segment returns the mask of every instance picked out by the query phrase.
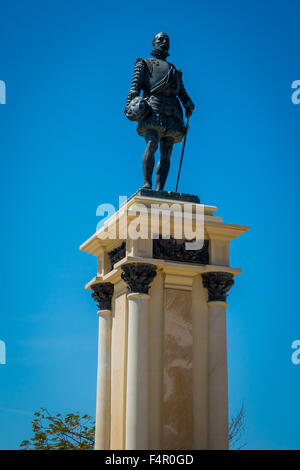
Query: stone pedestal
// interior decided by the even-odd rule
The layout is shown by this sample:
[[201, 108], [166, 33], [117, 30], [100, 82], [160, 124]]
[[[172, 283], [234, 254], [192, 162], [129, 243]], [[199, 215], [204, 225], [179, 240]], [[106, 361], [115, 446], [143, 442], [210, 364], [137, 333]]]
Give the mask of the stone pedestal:
[[[80, 249], [98, 257], [98, 273], [85, 287], [92, 290], [99, 309], [99, 347], [96, 425], [96, 449], [228, 449], [228, 404], [226, 326], [227, 294], [240, 270], [229, 266], [229, 245], [232, 240], [249, 229], [245, 226], [224, 223], [221, 218], [214, 215], [216, 207], [204, 205], [204, 243], [202, 247], [192, 252], [186, 249], [185, 240], [176, 238], [178, 226], [184, 223], [183, 210], [188, 198], [174, 198], [142, 192], [135, 195], [96, 233], [82, 245]], [[162, 203], [164, 215], [173, 204], [170, 226], [170, 239], [161, 239], [165, 231], [159, 212], [149, 211], [154, 203], [158, 208]], [[193, 211], [201, 206], [194, 197], [189, 204]], [[142, 238], [131, 236], [139, 223]], [[151, 239], [150, 226], [155, 227], [155, 239]], [[193, 228], [197, 226], [198, 220], [192, 215]], [[149, 229], [145, 237], [145, 227]]]

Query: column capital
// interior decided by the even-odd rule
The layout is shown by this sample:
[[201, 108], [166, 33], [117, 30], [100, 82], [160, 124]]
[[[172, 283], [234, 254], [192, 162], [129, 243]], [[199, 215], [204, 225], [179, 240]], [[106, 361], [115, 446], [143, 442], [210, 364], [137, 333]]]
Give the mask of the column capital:
[[231, 288], [234, 283], [233, 277], [233, 273], [223, 272], [209, 272], [207, 273], [203, 273], [202, 276], [203, 286], [208, 289], [208, 302], [212, 302], [217, 301], [226, 302], [227, 294]]
[[114, 289], [114, 285], [112, 283], [106, 282], [99, 282], [101, 283], [96, 283], [92, 285], [91, 286], [92, 291], [93, 289], [92, 297], [95, 301], [97, 304], [98, 308], [100, 311], [105, 310], [111, 311], [112, 309], [111, 303]]
[[129, 263], [121, 266], [122, 270], [121, 278], [124, 280], [128, 287], [129, 294], [135, 293], [142, 294], [148, 294], [150, 284], [156, 275], [156, 266], [152, 264], [144, 263]]

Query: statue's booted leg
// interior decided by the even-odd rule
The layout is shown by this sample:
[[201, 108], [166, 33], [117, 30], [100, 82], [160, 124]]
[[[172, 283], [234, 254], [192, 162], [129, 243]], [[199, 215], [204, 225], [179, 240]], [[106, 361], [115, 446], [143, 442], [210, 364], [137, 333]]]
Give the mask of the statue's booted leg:
[[155, 153], [157, 149], [158, 145], [158, 133], [154, 130], [147, 130], [144, 135], [146, 142], [146, 149], [143, 156], [143, 164], [144, 184], [144, 188], [152, 189], [152, 177], [155, 161]]
[[169, 172], [170, 164], [170, 159], [172, 152], [174, 144], [174, 140], [171, 138], [162, 138], [160, 145], [160, 150], [161, 156], [156, 168], [156, 177], [155, 190], [163, 190]]

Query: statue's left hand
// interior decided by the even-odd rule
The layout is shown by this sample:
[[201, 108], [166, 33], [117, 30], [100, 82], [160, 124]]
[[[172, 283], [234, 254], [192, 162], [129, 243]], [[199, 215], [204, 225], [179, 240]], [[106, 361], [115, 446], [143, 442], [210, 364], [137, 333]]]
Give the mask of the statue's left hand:
[[195, 107], [192, 103], [188, 105], [185, 109], [185, 116], [188, 118], [192, 116], [193, 111]]

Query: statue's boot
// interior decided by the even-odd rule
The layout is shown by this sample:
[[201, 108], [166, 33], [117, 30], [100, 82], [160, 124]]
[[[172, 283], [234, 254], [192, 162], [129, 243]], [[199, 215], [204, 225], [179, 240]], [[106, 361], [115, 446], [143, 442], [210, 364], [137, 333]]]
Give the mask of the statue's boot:
[[161, 157], [157, 165], [156, 170], [156, 175], [155, 190], [159, 191], [164, 189], [165, 183], [169, 172], [170, 166], [170, 159], [174, 143], [174, 140], [171, 138], [166, 138], [161, 140], [160, 149], [161, 153]]
[[143, 188], [150, 189], [152, 188], [152, 177], [155, 161], [155, 153], [157, 149], [158, 145], [158, 137], [156, 132], [150, 130], [145, 132], [145, 138], [147, 143], [145, 151], [143, 157], [143, 164], [144, 184]]
[[143, 188], [150, 189], [152, 188], [152, 176], [154, 164], [154, 155], [153, 157], [153, 162], [151, 161], [152, 159], [150, 158], [147, 162], [143, 161], [143, 166], [144, 180], [144, 184]]
[[170, 160], [169, 158], [167, 159], [160, 159], [160, 160], [157, 165], [156, 171], [155, 188], [156, 192], [164, 189], [165, 183], [169, 172], [170, 164]]

